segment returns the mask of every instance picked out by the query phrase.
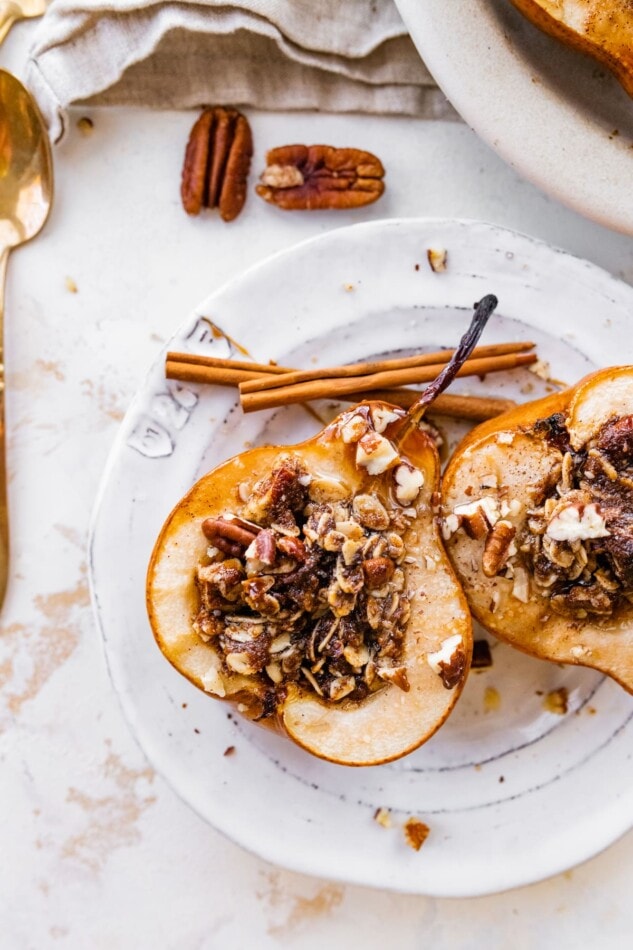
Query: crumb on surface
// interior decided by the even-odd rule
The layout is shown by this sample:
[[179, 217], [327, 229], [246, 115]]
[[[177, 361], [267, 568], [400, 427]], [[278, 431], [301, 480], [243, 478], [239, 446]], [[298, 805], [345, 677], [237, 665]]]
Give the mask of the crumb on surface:
[[498, 690], [495, 687], [489, 686], [484, 689], [484, 708], [485, 712], [491, 712], [498, 711], [501, 705], [501, 696]]
[[549, 712], [558, 715], [565, 715], [568, 710], [568, 691], [564, 686], [547, 693], [543, 701], [543, 708]]
[[66, 276], [65, 281], [65, 286], [67, 290], [71, 293], [75, 294], [79, 291], [76, 282], [70, 276]]
[[226, 757], [232, 756], [235, 752], [236, 751], [235, 746], [231, 745], [226, 748], [223, 754], [225, 758]]
[[430, 832], [429, 826], [418, 818], [414, 817], [410, 817], [404, 824], [404, 833], [406, 843], [413, 849], [418, 852], [426, 840]]
[[430, 266], [433, 272], [438, 273], [445, 272], [447, 269], [447, 265], [448, 253], [446, 249], [437, 249], [429, 248], [427, 251], [427, 258]]
[[392, 826], [391, 813], [389, 809], [384, 807], [378, 807], [374, 813], [373, 818], [376, 822], [384, 828], [389, 828]]

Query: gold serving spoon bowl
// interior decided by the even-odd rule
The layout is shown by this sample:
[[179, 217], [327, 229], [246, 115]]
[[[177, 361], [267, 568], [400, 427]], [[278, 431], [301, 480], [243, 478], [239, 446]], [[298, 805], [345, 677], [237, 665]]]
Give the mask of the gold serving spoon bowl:
[[43, 15], [46, 9], [47, 0], [0, 0], [0, 43], [2, 43], [14, 23], [20, 20], [34, 18]]
[[51, 152], [46, 127], [32, 96], [12, 74], [0, 69], [0, 607], [4, 599], [8, 575], [9, 529], [7, 494], [5, 418], [4, 319], [4, 288], [7, 263], [10, 251], [32, 239], [40, 232], [48, 217], [53, 199], [53, 173]]

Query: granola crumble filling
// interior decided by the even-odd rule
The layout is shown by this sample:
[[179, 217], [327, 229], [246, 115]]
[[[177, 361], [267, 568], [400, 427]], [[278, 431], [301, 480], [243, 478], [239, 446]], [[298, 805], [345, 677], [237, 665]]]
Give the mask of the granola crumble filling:
[[558, 447], [563, 454], [562, 462], [552, 473], [537, 505], [529, 511], [525, 525], [517, 540], [519, 551], [523, 554], [539, 593], [548, 599], [554, 612], [577, 619], [609, 617], [624, 602], [633, 600], [633, 415], [612, 419], [579, 451], [573, 451], [562, 417], [558, 415], [537, 424], [533, 430]]
[[217, 519], [203, 529], [212, 544], [195, 571], [200, 603], [193, 627], [204, 641], [213, 643], [224, 672], [255, 677], [264, 691], [261, 715], [271, 715], [293, 681], [331, 703], [345, 698], [358, 701], [390, 682], [408, 691], [407, 671], [401, 662], [404, 632], [410, 612], [405, 570], [405, 550], [402, 537], [415, 512], [370, 493], [351, 495], [340, 482], [311, 473], [298, 456], [286, 455], [254, 486], [239, 518], [225, 514], [219, 541]]

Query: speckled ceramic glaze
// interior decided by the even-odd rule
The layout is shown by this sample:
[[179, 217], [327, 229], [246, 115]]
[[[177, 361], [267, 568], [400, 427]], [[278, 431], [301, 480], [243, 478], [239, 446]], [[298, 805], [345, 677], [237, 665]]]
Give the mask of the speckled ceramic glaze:
[[473, 129], [518, 171], [553, 196], [593, 220], [628, 234], [633, 234], [633, 190], [630, 186], [633, 169], [633, 100], [607, 70], [594, 59], [569, 48], [534, 27], [506, 0], [395, 0], [423, 60], [448, 98]]
[[[197, 812], [236, 841], [273, 862], [308, 873], [395, 890], [447, 896], [466, 896], [493, 892], [537, 880], [575, 864], [602, 849], [630, 827], [633, 810], [633, 697], [595, 671], [538, 661], [491, 640], [493, 667], [472, 673], [454, 715], [431, 741], [406, 759], [379, 768], [349, 769], [319, 761], [288, 742], [228, 713], [228, 707], [197, 690], [168, 664], [154, 643], [145, 612], [145, 573], [153, 544], [165, 516], [199, 476], [249, 444], [297, 442], [315, 431], [319, 423], [301, 407], [243, 417], [230, 390], [166, 383], [161, 359], [151, 370], [124, 421], [103, 480], [93, 525], [90, 558], [93, 598], [114, 685], [132, 729], [153, 765]], [[375, 354], [454, 344], [468, 323], [472, 303], [489, 291], [499, 296], [499, 312], [487, 329], [485, 342], [532, 338], [556, 377], [571, 383], [593, 368], [632, 359], [623, 349], [633, 311], [633, 290], [592, 265], [522, 235], [481, 223], [438, 220], [382, 221], [335, 231], [268, 259], [202, 302], [167, 347], [232, 356], [236, 339], [259, 361], [271, 359], [298, 367], [356, 360]], [[457, 382], [460, 392], [496, 393], [523, 400], [548, 392], [548, 384], [530, 372]], [[402, 823], [415, 814], [432, 830], [419, 854], [405, 844]], [[425, 256], [428, 247], [448, 249], [448, 270], [433, 274]], [[568, 712], [557, 715], [546, 708], [547, 693], [564, 687], [568, 694]], [[380, 806], [390, 811], [391, 827], [385, 829], [372, 818]], [[337, 407], [321, 402], [314, 407], [327, 419]], [[457, 425], [445, 433], [450, 443], [460, 432]]]

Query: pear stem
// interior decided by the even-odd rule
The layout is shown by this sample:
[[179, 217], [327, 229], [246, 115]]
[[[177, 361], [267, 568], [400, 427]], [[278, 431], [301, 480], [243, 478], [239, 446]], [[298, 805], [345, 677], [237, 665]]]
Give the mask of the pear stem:
[[434, 380], [425, 388], [420, 397], [408, 410], [406, 423], [400, 437], [401, 442], [414, 429], [418, 427], [428, 407], [435, 399], [441, 393], [448, 387], [476, 345], [488, 321], [498, 304], [497, 296], [488, 293], [475, 306], [473, 316], [469, 327], [462, 337], [453, 355], [450, 360]]

